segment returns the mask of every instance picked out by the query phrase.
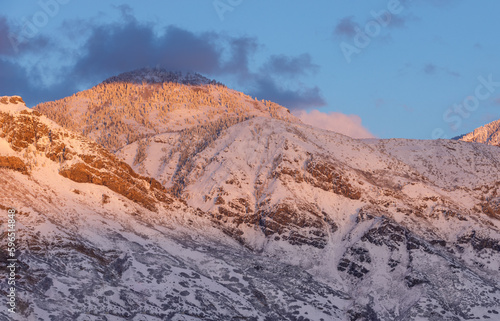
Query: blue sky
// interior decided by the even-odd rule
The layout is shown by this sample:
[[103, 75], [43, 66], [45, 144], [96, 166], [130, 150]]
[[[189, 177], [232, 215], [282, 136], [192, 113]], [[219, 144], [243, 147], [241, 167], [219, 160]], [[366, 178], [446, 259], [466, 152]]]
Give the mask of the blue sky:
[[261, 1], [257, 0], [111, 1], [42, 0], [30, 2], [4, 2], [0, 16], [0, 95], [21, 94], [30, 106], [43, 101], [62, 98], [90, 87], [115, 74], [146, 66], [196, 71], [261, 99], [273, 100], [290, 108], [296, 113], [314, 110], [317, 117], [331, 120], [331, 130], [345, 122], [344, 114], [378, 138], [398, 137], [424, 139], [453, 137], [500, 118], [500, 66], [497, 62], [500, 56], [500, 43], [494, 31], [499, 29], [499, 1], [485, 0], [480, 3], [462, 0], [316, 1]]

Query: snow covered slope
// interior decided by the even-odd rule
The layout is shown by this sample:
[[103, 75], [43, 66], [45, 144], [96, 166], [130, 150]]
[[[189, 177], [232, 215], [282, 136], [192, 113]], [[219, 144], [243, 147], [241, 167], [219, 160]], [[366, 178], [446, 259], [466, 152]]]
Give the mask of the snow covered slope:
[[[448, 319], [487, 315], [500, 299], [498, 279], [500, 275], [500, 215], [498, 151], [496, 147], [449, 141], [374, 140], [357, 140], [338, 134], [304, 125], [265, 118], [256, 118], [234, 125], [214, 136], [208, 135], [201, 129], [162, 134], [136, 142], [120, 150], [117, 154], [142, 174], [154, 177], [191, 206], [201, 210], [227, 234], [254, 250], [269, 253], [280, 260], [300, 267], [356, 298], [350, 313], [355, 316], [387, 320], [429, 318]], [[488, 289], [488, 295], [480, 296]]]
[[[112, 240], [114, 233], [123, 234], [123, 230], [152, 242], [149, 247], [139, 247], [125, 240], [119, 245], [128, 265], [147, 264], [143, 270], [132, 269], [122, 275], [149, 276], [159, 284], [173, 290], [168, 295], [141, 289], [141, 296], [130, 298], [128, 289], [136, 286], [122, 277], [112, 283], [123, 287], [119, 297], [131, 320], [140, 315], [134, 303], [147, 301], [150, 315], [173, 320], [191, 319], [224, 320], [232, 317], [255, 320], [437, 320], [494, 319], [500, 314], [500, 195], [499, 149], [494, 146], [447, 140], [423, 141], [398, 139], [382, 140], [359, 140], [301, 124], [283, 108], [269, 102], [259, 102], [219, 85], [184, 85], [182, 74], [172, 83], [157, 83], [167, 79], [153, 73], [123, 75], [131, 83], [114, 80], [56, 103], [47, 103], [36, 108], [68, 128], [75, 128], [106, 146], [118, 149], [116, 155], [137, 172], [135, 180], [144, 181], [140, 194], [149, 200], [143, 202], [112, 185], [103, 184], [143, 210], [138, 213], [126, 211], [125, 220], [146, 227], [138, 232], [104, 223], [99, 233]], [[162, 278], [161, 261], [167, 257], [178, 264], [166, 263], [172, 267], [190, 266], [182, 276], [196, 283], [180, 281], [177, 288], [175, 273]], [[124, 166], [117, 158], [100, 166], [88, 158], [76, 155], [92, 169], [86, 177], [93, 177], [94, 169], [116, 171]], [[79, 172], [79, 168], [63, 158], [61, 173]], [[154, 314], [152, 308], [165, 309], [170, 306], [171, 315]], [[154, 259], [137, 258], [136, 248], [140, 254], [146, 248]], [[79, 303], [93, 305], [84, 294]], [[110, 182], [86, 178], [86, 183]], [[236, 296], [217, 290], [220, 285]], [[116, 302], [113, 296], [100, 302]], [[16, 161], [9, 169], [18, 168]]]
[[500, 146], [500, 120], [497, 120], [476, 129], [472, 132], [456, 138], [462, 141], [482, 143], [496, 146]]
[[[18, 274], [17, 285], [17, 314], [8, 314], [5, 309], [0, 310], [0, 320], [228, 320], [235, 318], [251, 320], [290, 320], [310, 318], [316, 320], [345, 319], [353, 299], [344, 292], [314, 277], [305, 270], [244, 247], [215, 227], [204, 213], [165, 193], [164, 189], [152, 179], [135, 174], [130, 168], [101, 147], [81, 136], [64, 129], [34, 111], [4, 103], [0, 108], [0, 211], [16, 208]], [[0, 293], [7, 295], [6, 273], [0, 273]], [[6, 243], [6, 215], [1, 215], [2, 243]], [[5, 251], [2, 251], [2, 261], [6, 260]]]
[[[19, 265], [17, 287], [18, 309], [16, 315], [8, 314], [4, 308], [0, 313], [1, 320], [151, 320], [230, 320], [234, 318], [253, 320], [291, 320], [297, 317], [309, 317], [315, 320], [345, 319], [347, 310], [352, 301], [348, 295], [321, 282], [302, 269], [282, 263], [265, 255], [257, 254], [234, 242], [178, 201], [171, 209], [161, 208], [157, 213], [149, 211], [124, 197], [102, 186], [71, 181], [46, 168], [29, 176], [0, 168], [0, 207], [3, 212], [12, 207], [17, 208], [18, 252]], [[4, 297], [7, 293], [5, 273], [1, 273], [0, 291]], [[2, 215], [2, 228], [7, 223]], [[102, 195], [108, 195], [104, 202]]]

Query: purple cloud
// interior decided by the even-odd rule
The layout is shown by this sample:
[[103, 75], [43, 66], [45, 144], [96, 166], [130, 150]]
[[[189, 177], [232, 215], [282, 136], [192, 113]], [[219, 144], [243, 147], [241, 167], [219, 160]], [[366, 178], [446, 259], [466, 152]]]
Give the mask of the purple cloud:
[[428, 75], [435, 75], [441, 72], [454, 77], [461, 77], [460, 73], [457, 72], [449, 69], [450, 68], [437, 66], [436, 65], [432, 63], [427, 63], [423, 68], [423, 72]]
[[294, 77], [302, 75], [311, 74], [317, 72], [320, 67], [312, 62], [312, 57], [308, 54], [302, 54], [302, 55], [294, 57], [283, 55], [272, 55], [262, 68], [263, 71], [266, 70], [271, 73], [290, 77]]
[[18, 56], [28, 52], [39, 52], [45, 49], [49, 44], [49, 40], [41, 35], [37, 34], [30, 38], [28, 38], [21, 32], [23, 31], [16, 32], [9, 23], [6, 17], [0, 16], [0, 57], [9, 57]]
[[[64, 42], [54, 43], [44, 51], [45, 55], [70, 57], [74, 60], [65, 67], [58, 66], [51, 71], [54, 77], [56, 73], [59, 81], [42, 90], [40, 84], [35, 84], [40, 77], [36, 70], [29, 69], [21, 64], [22, 59], [18, 59], [13, 63], [7, 63], [1, 60], [1, 55], [8, 54], [0, 52], [0, 66], [3, 73], [0, 83], [5, 95], [12, 93], [20, 93], [29, 105], [46, 100], [58, 99], [121, 73], [145, 67], [160, 67], [174, 71], [191, 71], [200, 73], [212, 78], [220, 77], [233, 79], [244, 88], [252, 88], [257, 97], [275, 101], [291, 108], [298, 106], [320, 106], [325, 104], [317, 87], [295, 90], [294, 85], [285, 88], [279, 85], [276, 77], [285, 76], [291, 77], [315, 72], [318, 68], [308, 54], [292, 57], [281, 55], [272, 55], [264, 66], [251, 71], [250, 62], [260, 46], [254, 37], [231, 37], [213, 32], [195, 33], [173, 26], [166, 27], [158, 34], [154, 29], [154, 25], [146, 23], [139, 23], [132, 15], [130, 8], [121, 6], [117, 8], [123, 13], [121, 23], [96, 23], [81, 21], [85, 26], [87, 36], [81, 47], [70, 51], [64, 46]], [[0, 20], [0, 26], [5, 26], [0, 34], [0, 42], [4, 44], [9, 26], [5, 18]], [[42, 48], [43, 42], [30, 43], [31, 48]], [[75, 30], [68, 30], [69, 34]]]
[[254, 89], [250, 91], [250, 95], [260, 98], [271, 100], [291, 109], [304, 109], [321, 107], [326, 105], [326, 103], [322, 97], [318, 87], [307, 88], [303, 88], [299, 90], [293, 90], [280, 87], [274, 79], [267, 77], [260, 77], [254, 82], [255, 84]]
[[11, 43], [11, 41], [9, 37], [10, 33], [10, 28], [5, 17], [0, 17], [0, 55], [12, 55], [14, 52], [13, 47]]
[[85, 53], [77, 62], [74, 68], [74, 72], [88, 80], [97, 81], [122, 72], [149, 66], [160, 65], [168, 69], [190, 71], [196, 71], [202, 73], [216, 73], [221, 66], [221, 49], [215, 43], [217, 36], [211, 33], [197, 34], [172, 26], [168, 27], [161, 36], [156, 36], [151, 25], [139, 24], [136, 20], [123, 24], [105, 25], [95, 27], [83, 49]]
[[342, 37], [346, 37], [351, 38], [355, 36], [356, 34], [356, 28], [359, 28], [359, 25], [353, 21], [353, 16], [348, 16], [350, 17], [345, 17], [338, 22], [334, 29], [334, 35]]

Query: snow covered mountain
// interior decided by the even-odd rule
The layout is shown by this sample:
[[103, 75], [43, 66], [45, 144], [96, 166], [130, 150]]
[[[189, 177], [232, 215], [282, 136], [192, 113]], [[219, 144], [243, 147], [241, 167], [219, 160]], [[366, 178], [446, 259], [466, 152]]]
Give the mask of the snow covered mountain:
[[[306, 271], [244, 247], [213, 226], [204, 213], [167, 194], [155, 180], [137, 175], [125, 164], [98, 145], [79, 135], [60, 127], [37, 112], [27, 109], [18, 97], [5, 97], [0, 105], [0, 210], [16, 209], [18, 274], [17, 279], [17, 314], [12, 314], [1, 308], [0, 320], [229, 320], [234, 319], [261, 320], [289, 320], [308, 315], [326, 320], [343, 318], [351, 301], [348, 295], [314, 278]], [[9, 293], [5, 273], [0, 273], [0, 292], [5, 296]], [[6, 244], [6, 215], [1, 215], [2, 241]], [[6, 253], [2, 250], [2, 261], [6, 261]]]
[[[493, 146], [478, 146], [455, 141], [357, 140], [338, 134], [303, 125], [265, 118], [255, 118], [231, 127], [214, 140], [206, 141], [206, 135], [187, 132], [161, 134], [127, 146], [117, 153], [140, 172], [154, 177], [191, 206], [202, 210], [227, 234], [254, 250], [268, 253], [290, 264], [297, 265], [357, 298], [353, 304], [353, 314], [368, 315], [370, 310], [382, 320], [426, 318], [448, 319], [487, 315], [488, 308], [482, 312], [481, 305], [493, 307], [498, 304], [499, 251], [500, 203], [497, 193], [500, 172], [499, 151]], [[473, 298], [487, 288], [495, 293], [478, 301]], [[456, 291], [453, 284], [464, 282], [466, 277], [468, 286]], [[138, 153], [145, 155], [140, 162], [135, 162]], [[183, 147], [187, 141], [191, 142], [191, 148]]]
[[455, 138], [462, 141], [470, 142], [474, 142], [487, 144], [496, 146], [500, 146], [500, 120], [497, 120], [476, 129], [472, 132]]
[[[422, 141], [399, 139], [356, 139], [301, 124], [284, 108], [268, 102], [262, 103], [221, 86], [203, 85], [210, 95], [227, 98], [224, 103], [206, 98], [205, 103], [168, 111], [165, 123], [149, 125], [136, 120], [151, 112], [142, 101], [132, 99], [139, 92], [157, 86], [156, 96], [169, 91], [167, 105], [190, 95], [196, 86], [167, 83], [145, 84], [140, 85], [124, 83], [122, 89], [104, 84], [61, 101], [36, 107], [69, 129], [81, 125], [86, 136], [96, 138], [94, 130], [119, 137], [124, 122], [112, 121], [103, 126], [101, 117], [128, 98], [139, 112], [133, 115], [135, 130], [154, 128], [142, 137], [119, 140], [115, 155], [79, 135], [60, 127], [35, 112], [20, 110], [8, 102], [0, 122], [12, 125], [1, 125], [1, 156], [18, 158], [12, 164], [2, 159], [2, 207], [16, 206], [22, 214], [18, 219], [26, 229], [21, 239], [29, 240], [20, 252], [20, 259], [30, 268], [20, 272], [26, 295], [25, 317], [54, 315], [44, 319], [102, 320], [101, 316], [118, 320], [454, 320], [498, 318], [500, 297], [500, 167], [498, 147], [450, 140]], [[32, 137], [27, 144], [16, 144], [18, 128], [28, 128]], [[47, 130], [39, 131], [38, 121], [59, 135], [47, 138]], [[104, 94], [113, 96], [117, 89], [116, 99], [99, 106]], [[73, 122], [59, 112], [71, 110], [76, 116]], [[124, 183], [112, 184], [111, 174], [121, 178]], [[92, 93], [95, 106], [81, 98]], [[176, 115], [179, 124], [172, 127], [169, 118]], [[108, 147], [111, 140], [103, 139], [99, 142]], [[63, 152], [52, 144], [64, 144]]]
[[57, 101], [40, 104], [35, 109], [65, 127], [88, 137], [113, 151], [142, 138], [165, 132], [176, 131], [197, 126], [211, 126], [215, 123], [220, 125], [236, 123], [257, 116], [271, 117], [290, 121], [299, 122], [286, 108], [269, 101], [259, 101], [244, 94], [230, 89], [219, 83], [197, 74], [174, 73], [159, 69], [141, 69], [113, 77], [90, 89]]

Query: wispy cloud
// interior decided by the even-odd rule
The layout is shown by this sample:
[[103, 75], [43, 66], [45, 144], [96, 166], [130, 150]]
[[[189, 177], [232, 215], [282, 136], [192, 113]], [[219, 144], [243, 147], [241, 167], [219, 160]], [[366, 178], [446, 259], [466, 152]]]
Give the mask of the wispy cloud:
[[301, 55], [294, 57], [283, 55], [272, 55], [269, 59], [264, 65], [261, 69], [261, 71], [291, 77], [295, 77], [308, 74], [313, 74], [319, 70], [319, 66], [313, 63], [310, 54], [301, 54]]
[[13, 57], [21, 55], [27, 53], [39, 52], [45, 50], [49, 45], [49, 39], [39, 34], [35, 35], [27, 41], [20, 41], [19, 37], [17, 36], [15, 31], [9, 23], [6, 17], [0, 15], [0, 57]]
[[461, 77], [460, 73], [457, 72], [450, 69], [446, 67], [441, 67], [436, 65], [432, 63], [427, 63], [422, 69], [423, 72], [428, 75], [435, 75], [441, 73], [447, 74], [447, 75], [455, 77]]
[[405, 28], [408, 20], [415, 20], [416, 18], [409, 14], [405, 15], [399, 14], [391, 14], [386, 11], [377, 12], [372, 10], [371, 16], [369, 16], [361, 23], [356, 22], [353, 16], [347, 16], [340, 19], [334, 27], [333, 34], [335, 38], [350, 39], [354, 38], [359, 33], [366, 33], [366, 27], [371, 23], [378, 23], [389, 29]]
[[339, 37], [350, 38], [354, 37], [357, 33], [356, 28], [359, 28], [359, 25], [353, 20], [353, 16], [349, 16], [341, 19], [339, 21], [334, 28], [334, 35]]
[[312, 110], [309, 112], [302, 110], [298, 110], [293, 113], [306, 124], [312, 125], [312, 126], [336, 132], [355, 138], [371, 138], [375, 137], [369, 130], [362, 125], [362, 121], [360, 117], [356, 115], [348, 115], [336, 112], [324, 113], [318, 110]]

